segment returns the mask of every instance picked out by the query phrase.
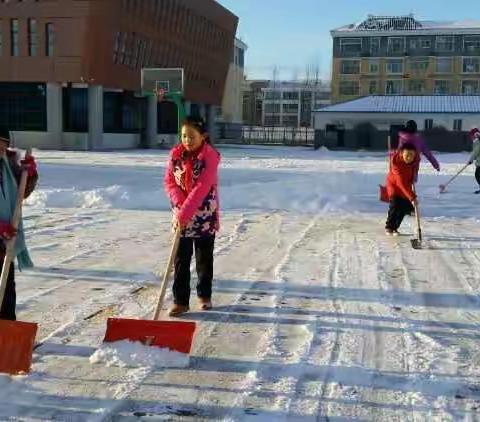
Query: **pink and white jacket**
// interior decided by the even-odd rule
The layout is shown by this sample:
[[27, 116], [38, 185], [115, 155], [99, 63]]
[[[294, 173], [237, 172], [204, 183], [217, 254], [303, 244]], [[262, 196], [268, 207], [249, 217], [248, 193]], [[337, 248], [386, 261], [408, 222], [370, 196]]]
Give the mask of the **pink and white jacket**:
[[204, 144], [198, 152], [190, 153], [180, 144], [172, 148], [164, 180], [165, 189], [171, 203], [172, 208], [180, 224], [185, 227], [181, 235], [185, 237], [197, 237], [213, 236], [219, 229], [218, 171], [220, 160], [220, 153], [209, 144]]

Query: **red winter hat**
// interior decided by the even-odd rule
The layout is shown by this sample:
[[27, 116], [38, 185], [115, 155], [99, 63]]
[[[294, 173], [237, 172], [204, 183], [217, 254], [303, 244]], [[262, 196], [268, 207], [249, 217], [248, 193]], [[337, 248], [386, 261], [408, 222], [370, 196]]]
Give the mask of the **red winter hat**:
[[473, 141], [476, 137], [480, 137], [480, 130], [477, 128], [472, 128], [469, 132], [469, 136]]

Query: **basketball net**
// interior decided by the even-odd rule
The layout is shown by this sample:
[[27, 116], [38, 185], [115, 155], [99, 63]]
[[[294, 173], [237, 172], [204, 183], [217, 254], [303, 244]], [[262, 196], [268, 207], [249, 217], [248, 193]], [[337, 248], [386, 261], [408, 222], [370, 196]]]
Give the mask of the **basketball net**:
[[157, 102], [162, 102], [166, 93], [166, 90], [162, 88], [160, 88], [154, 91], [157, 99]]

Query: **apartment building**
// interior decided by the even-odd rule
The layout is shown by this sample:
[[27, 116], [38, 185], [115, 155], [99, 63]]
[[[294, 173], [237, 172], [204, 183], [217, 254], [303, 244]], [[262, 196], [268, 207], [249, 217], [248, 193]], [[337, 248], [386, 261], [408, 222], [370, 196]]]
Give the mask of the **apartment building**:
[[412, 15], [407, 16], [369, 16], [364, 22], [344, 26], [331, 31], [333, 42], [332, 100], [336, 103], [370, 95], [474, 95], [480, 93], [480, 21], [445, 22], [425, 21], [418, 20]]

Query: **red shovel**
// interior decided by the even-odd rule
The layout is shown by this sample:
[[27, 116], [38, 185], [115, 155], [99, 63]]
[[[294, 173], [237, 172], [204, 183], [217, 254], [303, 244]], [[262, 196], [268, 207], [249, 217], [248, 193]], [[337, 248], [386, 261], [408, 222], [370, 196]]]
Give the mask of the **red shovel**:
[[[33, 348], [37, 330], [37, 324], [24, 322], [0, 320], [0, 373], [15, 374], [24, 373], [28, 373], [31, 367]], [[11, 264], [15, 257], [15, 237], [6, 242], [6, 250], [0, 280], [0, 307], [3, 302], [8, 277]], [[13, 218], [12, 219], [12, 226], [17, 229], [21, 220], [22, 203], [24, 198], [28, 174], [26, 170], [22, 171], [20, 183], [18, 188], [16, 204]], [[25, 156], [28, 157], [31, 153], [31, 149], [28, 149]]]
[[113, 318], [109, 318], [107, 322], [107, 327], [104, 342], [114, 342], [124, 340], [128, 340], [134, 342], [140, 342], [149, 346], [155, 346], [189, 354], [191, 350], [194, 335], [196, 327], [196, 323], [187, 321], [158, 321], [162, 307], [168, 283], [169, 276], [173, 267], [174, 259], [178, 249], [181, 231], [177, 228], [172, 245], [170, 255], [160, 291], [156, 309], [153, 316], [153, 320], [142, 320]]

